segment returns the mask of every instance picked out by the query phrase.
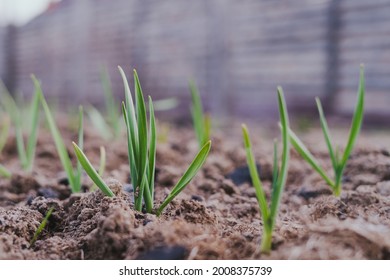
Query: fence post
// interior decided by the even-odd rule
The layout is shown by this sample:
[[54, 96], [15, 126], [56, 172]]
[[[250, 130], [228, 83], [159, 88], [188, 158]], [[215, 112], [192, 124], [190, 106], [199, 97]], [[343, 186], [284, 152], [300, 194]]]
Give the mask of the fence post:
[[342, 26], [340, 4], [341, 1], [337, 0], [332, 0], [329, 5], [328, 12], [326, 40], [326, 61], [325, 84], [324, 93], [325, 97], [324, 102], [324, 106], [328, 112], [334, 112], [335, 110], [337, 94], [339, 93], [340, 89], [340, 45], [339, 47], [340, 42], [341, 30]]

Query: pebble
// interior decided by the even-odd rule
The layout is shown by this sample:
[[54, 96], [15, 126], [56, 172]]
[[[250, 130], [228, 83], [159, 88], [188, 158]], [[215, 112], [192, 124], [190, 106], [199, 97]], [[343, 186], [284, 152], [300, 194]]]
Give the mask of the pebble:
[[[234, 183], [237, 186], [245, 183], [249, 183], [252, 184], [250, 173], [248, 166], [243, 166], [237, 168], [226, 176], [227, 179], [231, 179]], [[261, 168], [259, 164], [256, 164], [257, 169], [259, 174], [260, 174], [260, 172]]]

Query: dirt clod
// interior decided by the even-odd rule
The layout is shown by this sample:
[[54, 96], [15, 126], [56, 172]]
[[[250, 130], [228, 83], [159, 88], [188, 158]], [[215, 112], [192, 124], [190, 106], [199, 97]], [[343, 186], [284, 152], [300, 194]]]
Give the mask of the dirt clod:
[[[390, 158], [388, 150], [369, 146], [355, 149], [345, 171], [341, 197], [334, 197], [330, 187], [292, 150], [287, 182], [282, 197], [274, 231], [271, 254], [265, 255], [260, 252], [263, 222], [255, 192], [246, 163], [245, 150], [237, 144], [243, 142], [240, 137], [229, 137], [216, 133], [213, 137], [213, 147], [205, 165], [185, 189], [166, 208], [160, 217], [134, 210], [134, 191], [129, 172], [125, 138], [107, 144], [86, 128], [85, 148], [93, 163], [98, 162], [99, 155], [95, 153], [102, 144], [107, 148], [107, 169], [104, 178], [115, 197], [107, 197], [99, 190], [90, 190], [92, 185], [87, 177], [83, 177], [83, 193], [71, 194], [66, 177], [63, 172], [54, 145], [47, 134], [39, 135], [36, 162], [32, 174], [20, 173], [17, 167], [10, 170], [15, 174], [10, 180], [0, 179], [0, 259], [217, 259], [390, 259]], [[167, 196], [191, 162], [198, 149], [192, 130], [172, 128], [166, 142], [157, 145], [157, 157], [154, 212]], [[272, 146], [272, 139], [263, 139], [259, 146], [254, 137], [254, 152], [268, 201], [272, 194], [272, 173], [273, 155], [268, 148]], [[319, 132], [307, 135], [305, 141], [315, 143], [310, 149], [324, 168], [332, 175], [332, 167], [325, 147], [317, 147], [317, 139], [322, 136]], [[16, 147], [11, 138], [2, 155], [2, 164], [14, 163], [17, 159]], [[52, 206], [54, 210], [47, 225], [31, 248], [30, 241], [47, 212]], [[64, 130], [65, 139], [73, 137], [74, 132]]]

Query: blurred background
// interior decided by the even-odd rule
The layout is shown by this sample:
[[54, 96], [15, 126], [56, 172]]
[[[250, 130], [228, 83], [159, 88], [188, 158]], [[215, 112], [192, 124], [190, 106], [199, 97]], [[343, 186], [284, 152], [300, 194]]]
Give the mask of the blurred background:
[[248, 0], [240, 1], [226, 0], [168, 1], [146, 0], [86, 0], [82, 1], [70, 0], [55, 1], [45, 0], [0, 0], [0, 76], [11, 92], [30, 96], [33, 88], [29, 74], [34, 73], [41, 80], [45, 94], [58, 100], [63, 104], [93, 103], [98, 105], [103, 102], [103, 91], [100, 79], [101, 68], [106, 67], [111, 77], [114, 92], [119, 100], [123, 98], [123, 87], [116, 65], [122, 65], [130, 76], [132, 68], [137, 68], [145, 93], [153, 96], [155, 100], [175, 96], [182, 102], [171, 114], [188, 117], [188, 103], [190, 99], [188, 82], [191, 78], [197, 83], [205, 106], [214, 116], [224, 118], [251, 118], [261, 120], [277, 117], [276, 86], [283, 86], [290, 111], [305, 114], [316, 113], [314, 98], [320, 95], [327, 113], [342, 116], [350, 116], [355, 103], [359, 77], [359, 64], [364, 63], [366, 67], [367, 109], [366, 119], [376, 121], [387, 119], [383, 116], [390, 115], [390, 0]]

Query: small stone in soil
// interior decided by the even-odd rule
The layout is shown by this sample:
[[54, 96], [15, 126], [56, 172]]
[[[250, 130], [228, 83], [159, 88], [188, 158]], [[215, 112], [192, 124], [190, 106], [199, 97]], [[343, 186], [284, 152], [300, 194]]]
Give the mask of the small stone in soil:
[[193, 200], [201, 202], [204, 200], [201, 196], [197, 195], [192, 195], [191, 198]]
[[352, 182], [351, 178], [348, 176], [343, 176], [342, 179], [342, 183], [348, 183]]
[[59, 193], [56, 191], [50, 188], [43, 187], [39, 189], [37, 193], [38, 196], [42, 196], [46, 198], [59, 198]]
[[142, 254], [137, 257], [137, 260], [182, 260], [186, 258], [187, 252], [186, 248], [182, 246], [176, 245], [177, 246], [170, 247], [164, 246], [155, 248]]
[[33, 201], [35, 197], [33, 196], [28, 196], [26, 203], [28, 206], [31, 206], [32, 202]]
[[63, 178], [58, 179], [58, 184], [65, 185], [65, 186], [69, 186], [69, 181], [67, 177], [63, 177]]
[[[252, 183], [250, 173], [248, 166], [243, 166], [237, 168], [226, 176], [227, 179], [231, 179], [237, 186], [246, 183]], [[257, 170], [260, 175], [260, 172], [261, 168], [259, 164], [256, 164]]]
[[321, 195], [328, 195], [332, 193], [330, 189], [325, 189], [313, 191], [309, 190], [307, 190], [304, 188], [303, 188], [296, 194], [301, 197], [302, 197], [307, 200], [311, 198], [315, 198]]
[[380, 150], [381, 154], [385, 156], [390, 157], [390, 152], [386, 149], [384, 148]]
[[123, 187], [123, 189], [125, 192], [132, 193], [134, 192], [133, 185], [131, 184], [124, 184]]
[[231, 196], [232, 195], [236, 193], [235, 186], [230, 180], [224, 180], [224, 182], [222, 182], [221, 187], [225, 192], [227, 194]]

